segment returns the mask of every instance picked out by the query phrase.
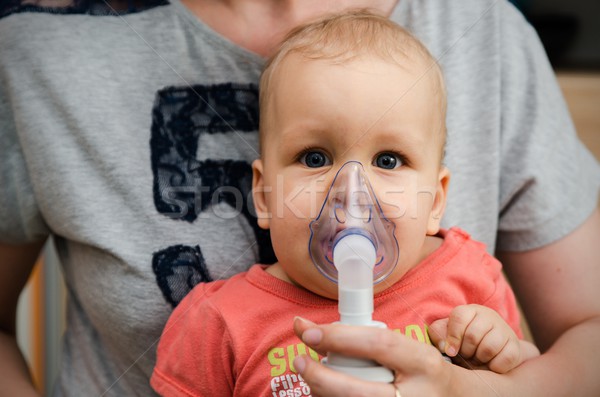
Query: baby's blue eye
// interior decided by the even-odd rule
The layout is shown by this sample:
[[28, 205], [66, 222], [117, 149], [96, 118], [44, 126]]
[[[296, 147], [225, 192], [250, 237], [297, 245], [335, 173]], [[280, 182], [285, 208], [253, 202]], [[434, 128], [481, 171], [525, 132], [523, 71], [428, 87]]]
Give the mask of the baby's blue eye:
[[323, 152], [317, 151], [309, 151], [305, 153], [300, 157], [300, 162], [308, 167], [313, 168], [317, 168], [325, 166], [330, 164], [330, 160], [328, 158]]
[[380, 168], [387, 169], [394, 169], [402, 165], [402, 161], [400, 157], [396, 154], [387, 152], [388, 153], [382, 153], [378, 154], [374, 161], [374, 165]]

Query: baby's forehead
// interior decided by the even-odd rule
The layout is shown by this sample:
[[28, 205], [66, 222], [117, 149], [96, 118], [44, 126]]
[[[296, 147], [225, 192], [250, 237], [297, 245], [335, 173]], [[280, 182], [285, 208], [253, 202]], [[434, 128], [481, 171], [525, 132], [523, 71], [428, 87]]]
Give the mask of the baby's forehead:
[[[295, 78], [284, 71], [288, 65], [293, 65], [295, 70], [302, 70], [302, 65], [310, 65], [312, 61], [333, 67], [350, 66], [356, 62], [369, 62], [373, 63], [382, 62], [392, 65], [391, 72], [401, 74], [409, 74], [422, 83], [430, 83], [436, 95], [441, 95], [445, 98], [445, 86], [441, 69], [437, 62], [428, 51], [418, 40], [407, 33], [405, 38], [401, 44], [393, 45], [392, 44], [375, 46], [357, 46], [344, 52], [345, 47], [332, 43], [325, 47], [292, 47], [280, 55], [279, 59], [268, 67], [268, 76], [262, 76], [267, 80], [277, 80], [281, 78]], [[265, 84], [260, 87], [266, 91], [261, 94], [269, 95], [271, 90], [278, 84]]]
[[[386, 76], [391, 82], [399, 77], [403, 78], [415, 87], [420, 86], [428, 87], [425, 92], [431, 96], [432, 106], [445, 107], [446, 96], [445, 87], [441, 71], [435, 60], [426, 54], [422, 54], [415, 50], [414, 54], [395, 57], [390, 54], [384, 58], [376, 54], [356, 54], [339, 58], [323, 58], [307, 57], [301, 53], [291, 52], [281, 59], [277, 66], [272, 72], [270, 79], [273, 84], [269, 84], [266, 90], [273, 91], [282, 86], [283, 82], [295, 79], [301, 74], [310, 77], [311, 72], [315, 76], [324, 72], [341, 73], [346, 69], [361, 71], [375, 76], [378, 64], [384, 64], [389, 67], [384, 68]], [[357, 91], [364, 88], [355, 81], [342, 81], [336, 80], [338, 84], [342, 84], [347, 87], [355, 87]], [[272, 97], [272, 92], [266, 92], [264, 97]], [[403, 94], [404, 89], [399, 89], [399, 96]], [[330, 88], [336, 82], [330, 81]]]
[[[399, 111], [402, 100], [408, 90], [417, 89], [421, 98], [425, 98], [425, 106], [429, 109], [427, 113], [437, 124], [429, 133], [433, 134], [429, 139], [439, 142], [442, 158], [446, 139], [445, 116], [446, 100], [442, 77], [433, 60], [418, 53], [410, 57], [405, 56], [400, 60], [389, 57], [381, 57], [371, 54], [340, 59], [307, 58], [303, 54], [295, 53], [289, 53], [279, 64], [277, 70], [273, 71], [271, 90], [275, 91], [269, 96], [271, 100], [267, 101], [261, 108], [261, 122], [265, 122], [276, 114], [288, 108], [277, 100], [290, 94], [286, 89], [278, 92], [278, 87], [288, 87], [285, 81], [300, 80], [311, 86], [313, 79], [319, 80], [317, 74], [344, 73], [344, 69], [358, 70], [361, 74], [376, 76], [374, 82], [380, 81], [378, 74], [385, 73], [386, 80], [389, 80], [390, 87], [398, 87], [398, 106], [386, 106], [381, 109], [382, 117], [389, 112]], [[333, 78], [328, 80], [327, 88], [336, 90], [336, 84], [351, 95], [359, 94], [377, 84], [370, 85], [368, 78], [349, 81], [342, 79]], [[400, 86], [394, 84], [403, 79], [406, 83]], [[386, 66], [378, 69], [377, 64]], [[270, 129], [265, 127], [263, 134]]]

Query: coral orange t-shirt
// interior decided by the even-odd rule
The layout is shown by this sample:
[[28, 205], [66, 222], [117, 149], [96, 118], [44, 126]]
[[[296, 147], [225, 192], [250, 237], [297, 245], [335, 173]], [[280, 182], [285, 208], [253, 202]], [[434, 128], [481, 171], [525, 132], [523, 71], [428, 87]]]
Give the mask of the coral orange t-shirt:
[[[230, 279], [200, 284], [178, 305], [166, 325], [158, 347], [157, 362], [151, 380], [152, 387], [163, 396], [309, 396], [311, 390], [295, 371], [293, 360], [298, 354], [308, 354], [316, 360], [320, 359], [316, 352], [306, 347], [293, 332], [292, 325], [295, 316], [300, 316], [317, 323], [330, 323], [338, 320], [337, 301], [326, 299], [278, 279], [264, 271], [265, 266], [255, 265], [248, 272], [236, 275]], [[374, 320], [385, 322], [391, 329], [425, 343], [430, 343], [426, 327], [434, 320], [447, 317], [454, 307], [465, 304], [479, 304], [495, 309], [521, 338], [519, 314], [512, 291], [501, 273], [501, 264], [486, 252], [483, 244], [470, 239], [468, 234], [457, 228], [440, 232], [445, 241], [440, 247], [394, 285], [375, 296]]]

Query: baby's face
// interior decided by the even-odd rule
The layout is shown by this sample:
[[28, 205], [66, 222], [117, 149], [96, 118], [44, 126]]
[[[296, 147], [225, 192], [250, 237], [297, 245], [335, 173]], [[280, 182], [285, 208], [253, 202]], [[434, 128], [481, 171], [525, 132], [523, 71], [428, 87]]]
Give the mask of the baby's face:
[[264, 125], [262, 160], [255, 162], [255, 201], [261, 227], [270, 228], [273, 245], [281, 267], [292, 281], [318, 294], [332, 298], [337, 297], [337, 286], [321, 275], [311, 261], [308, 249], [310, 233], [309, 224], [317, 216], [336, 173], [347, 161], [354, 160], [362, 163], [386, 217], [397, 225], [395, 232], [400, 249], [399, 261], [392, 275], [376, 287], [376, 291], [384, 289], [398, 280], [427, 254], [426, 236], [437, 232], [445, 204], [445, 192], [448, 175], [440, 163], [443, 140], [442, 128], [444, 120], [436, 79], [422, 69], [414, 67], [405, 68], [379, 59], [358, 59], [339, 64], [324, 60], [308, 60], [294, 54], [285, 59], [271, 81], [272, 92], [261, 120]]

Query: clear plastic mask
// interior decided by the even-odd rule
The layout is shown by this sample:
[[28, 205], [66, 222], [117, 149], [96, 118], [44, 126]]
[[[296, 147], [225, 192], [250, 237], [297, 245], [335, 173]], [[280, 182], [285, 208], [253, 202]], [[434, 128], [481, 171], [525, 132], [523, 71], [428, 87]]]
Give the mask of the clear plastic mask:
[[378, 283], [387, 277], [393, 270], [397, 263], [399, 252], [398, 244], [394, 235], [395, 225], [385, 217], [361, 163], [356, 161], [349, 161], [343, 165], [337, 173], [331, 185], [318, 217], [310, 223], [311, 236], [309, 242], [309, 251], [313, 262], [323, 275], [334, 282], [338, 281], [338, 272], [333, 262], [333, 249], [338, 241], [351, 234], [358, 234], [368, 238], [372, 242], [376, 252], [376, 258], [373, 273], [373, 282]]

